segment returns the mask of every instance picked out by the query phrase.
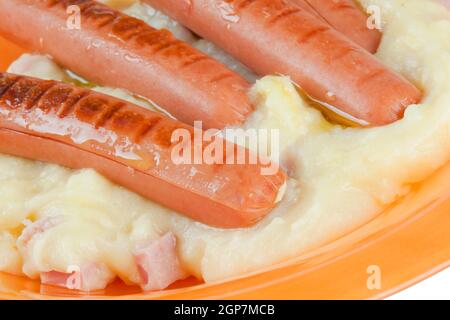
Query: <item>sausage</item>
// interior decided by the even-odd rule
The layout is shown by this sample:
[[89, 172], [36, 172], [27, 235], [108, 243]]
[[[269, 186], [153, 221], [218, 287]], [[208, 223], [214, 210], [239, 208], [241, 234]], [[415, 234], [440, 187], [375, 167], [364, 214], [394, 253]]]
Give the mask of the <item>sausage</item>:
[[[165, 109], [177, 119], [191, 125], [197, 120], [202, 120], [204, 128], [221, 128], [242, 123], [253, 109], [247, 95], [250, 84], [245, 80], [222, 64], [185, 43], [176, 39], [169, 31], [154, 29], [142, 21], [128, 16], [95, 1], [89, 0], [9, 0], [0, 2], [0, 11], [2, 15], [0, 22], [0, 34], [9, 39], [29, 49], [52, 56], [56, 62], [91, 81], [107, 86], [123, 88], [148, 99]], [[76, 13], [69, 16], [65, 9], [74, 4], [80, 9], [80, 29], [75, 29]]]
[[326, 22], [326, 21], [306, 0], [290, 0], [291, 4], [294, 5], [295, 5], [313, 15], [316, 17], [320, 18], [322, 21]]
[[371, 53], [375, 53], [377, 50], [381, 41], [381, 32], [375, 29], [369, 29], [367, 26], [368, 17], [356, 5], [353, 0], [337, 0], [333, 1], [325, 0], [288, 0], [293, 5], [299, 7], [318, 18], [322, 21], [328, 24], [354, 42]]
[[355, 3], [353, 0], [289, 0], [291, 3], [306, 9], [309, 7], [311, 11], [316, 11], [316, 15], [318, 15], [338, 31], [347, 36], [348, 38], [367, 50], [372, 53], [376, 52], [379, 46], [381, 39], [381, 32], [376, 29], [369, 29], [367, 25], [368, 17]]
[[401, 118], [407, 106], [418, 102], [421, 98], [421, 92], [403, 77], [389, 70], [371, 54], [351, 41], [341, 34], [300, 7], [288, 4], [283, 0], [219, 0], [215, 1], [201, 0], [180, 1], [176, 0], [144, 0], [155, 8], [162, 11], [203, 37], [210, 40], [220, 46], [256, 72], [262, 75], [273, 74], [289, 75], [309, 96], [325, 105], [351, 116], [366, 125], [382, 125], [391, 123]]
[[[259, 161], [252, 164], [249, 160], [244, 164], [221, 162], [209, 164], [205, 161], [179, 162], [173, 158], [174, 149], [179, 148], [181, 141], [173, 134], [182, 130], [195, 138], [194, 128], [160, 114], [99, 93], [57, 82], [0, 73], [0, 152], [13, 155], [62, 165], [71, 168], [93, 168], [112, 181], [193, 219], [215, 227], [233, 228], [250, 226], [260, 220], [274, 208], [287, 178], [279, 167], [273, 175], [261, 175], [263, 164]], [[243, 151], [248, 160], [250, 155], [248, 150], [216, 137], [216, 143], [222, 143], [225, 150]], [[185, 149], [193, 155], [199, 144], [189, 145], [184, 141]], [[202, 143], [200, 150], [202, 156], [208, 145]], [[224, 152], [224, 158], [230, 155]]]

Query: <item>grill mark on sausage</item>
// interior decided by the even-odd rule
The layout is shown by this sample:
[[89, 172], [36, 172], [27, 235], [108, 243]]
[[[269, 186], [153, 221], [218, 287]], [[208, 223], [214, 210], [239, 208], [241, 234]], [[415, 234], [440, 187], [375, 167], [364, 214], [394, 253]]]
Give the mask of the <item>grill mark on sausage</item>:
[[[202, 55], [195, 50], [173, 36], [171, 32], [165, 29], [158, 30], [149, 26], [142, 21], [125, 15], [103, 5], [90, 1], [86, 5], [87, 7], [82, 10], [83, 17], [92, 20], [95, 26], [100, 27], [109, 27], [114, 36], [124, 42], [134, 40], [142, 48], [150, 47], [153, 54], [160, 54], [169, 57], [180, 57], [183, 61], [187, 59], [187, 65], [199, 61], [198, 57], [192, 62], [192, 56]], [[208, 59], [205, 55], [203, 59]]]
[[142, 47], [147, 45], [149, 46], [153, 46], [153, 45], [158, 43], [158, 41], [162, 40], [164, 35], [163, 32], [158, 32], [158, 30], [151, 28], [147, 28], [144, 30], [136, 35], [134, 39], [136, 43]]
[[[173, 53], [180, 52], [181, 43], [179, 41], [175, 40], [172, 41], [168, 41], [163, 43], [160, 44], [162, 45], [155, 46], [155, 48], [153, 52], [155, 54], [167, 55], [171, 55], [171, 51], [175, 52]], [[165, 53], [163, 52], [166, 51]]]
[[132, 40], [137, 44], [137, 48], [148, 49], [155, 55], [160, 55], [169, 58], [176, 58], [176, 62], [182, 69], [211, 58], [199, 52], [173, 36], [171, 32], [165, 29], [159, 30], [153, 28], [140, 20], [123, 14], [104, 5], [91, 0], [71, 0], [67, 1], [61, 0], [54, 0], [54, 3], [59, 5], [78, 3], [82, 5], [81, 9], [82, 18], [91, 22], [94, 27], [99, 28], [109, 28], [115, 39], [127, 43]]
[[182, 68], [194, 62], [191, 60], [210, 60], [211, 58], [205, 55], [190, 47], [186, 44], [177, 40], [173, 45], [167, 48], [159, 53], [168, 59], [173, 57], [174, 59], [173, 63], [180, 66]]
[[131, 17], [123, 16], [118, 16], [112, 24], [112, 32], [116, 35], [120, 36], [123, 40], [127, 40], [127, 41], [131, 39], [140, 33], [141, 33], [145, 26], [143, 26], [143, 22], [137, 19]]
[[352, 4], [345, 2], [332, 2], [333, 6], [331, 9], [331, 10], [342, 11], [340, 10], [345, 10], [349, 9], [353, 11], [355, 8]]
[[272, 17], [268, 22], [268, 23], [273, 25], [274, 24], [278, 23], [279, 21], [297, 13], [301, 11], [297, 8], [287, 8], [285, 9], [284, 9], [280, 12]]
[[60, 5], [61, 4], [60, 1], [56, 0], [47, 0], [45, 1], [45, 5], [47, 8], [51, 8], [57, 5]]
[[73, 90], [66, 86], [59, 84], [55, 81], [51, 81], [32, 79], [17, 77], [13, 85], [11, 85], [7, 91], [5, 91], [1, 98], [2, 102], [13, 108], [21, 108], [25, 110], [30, 110], [34, 108], [38, 108], [47, 113], [60, 107], [65, 103], [69, 94]]
[[248, 7], [252, 4], [256, 2], [258, 0], [243, 0], [239, 2], [234, 6], [238, 9], [242, 10]]
[[63, 118], [69, 115], [75, 107], [79, 101], [80, 101], [89, 94], [89, 92], [82, 90], [71, 90], [70, 88], [66, 88], [68, 93], [67, 98], [64, 103], [61, 104], [56, 113], [58, 117]]
[[83, 99], [79, 100], [79, 101], [74, 107], [71, 113], [74, 114], [77, 119], [83, 122], [90, 123], [96, 128], [98, 128], [101, 121], [102, 115], [108, 111], [108, 106], [107, 102], [104, 98], [98, 97], [94, 95], [88, 95]]
[[[112, 103], [106, 99], [84, 89], [73, 88], [68, 85], [58, 83], [54, 81], [37, 80], [19, 77], [7, 76], [3, 76], [0, 80], [0, 90], [4, 93], [0, 95], [0, 102], [15, 109], [20, 108], [27, 110], [33, 108], [38, 108], [47, 114], [53, 111], [58, 117], [63, 118], [73, 115], [78, 120], [85, 123], [90, 123], [97, 129], [105, 126], [108, 122], [114, 131], [127, 135], [134, 142], [139, 142], [145, 135], [153, 133], [155, 128], [164, 118], [159, 115], [148, 117], [136, 112], [128, 110], [121, 110], [127, 104], [121, 101]], [[163, 130], [163, 133], [156, 132], [159, 145], [170, 146], [170, 139], [168, 135], [163, 134], [168, 130]]]
[[96, 25], [98, 28], [102, 28], [109, 25], [113, 24], [115, 18], [116, 17], [105, 14], [102, 18], [102, 20], [101, 21], [98, 17], [97, 20]]
[[113, 117], [115, 113], [119, 112], [119, 110], [125, 106], [125, 103], [123, 102], [119, 102], [111, 106], [107, 106], [107, 107], [98, 120], [96, 126], [96, 128], [103, 126], [105, 126], [108, 121]]
[[52, 81], [46, 81], [44, 82], [35, 84], [33, 88], [28, 92], [29, 96], [27, 99], [29, 101], [24, 101], [25, 105], [23, 106], [28, 110], [34, 108], [42, 97], [43, 96], [56, 85], [56, 83]]
[[210, 59], [206, 56], [201, 55], [197, 55], [190, 58], [190, 59], [183, 62], [181, 66], [182, 68], [186, 68], [191, 66], [202, 61], [208, 60]]
[[49, 90], [36, 102], [35, 106], [40, 109], [47, 113], [53, 109], [57, 115], [58, 109], [65, 103], [73, 90], [67, 86], [57, 84]]
[[27, 97], [29, 97], [28, 92], [36, 85], [32, 80], [24, 78], [20, 78], [5, 91], [2, 97], [2, 102], [6, 104], [9, 108], [14, 109], [20, 108], [27, 104]]
[[79, 7], [82, 18], [89, 19], [89, 18], [93, 20], [96, 26], [100, 28], [104, 26], [113, 21], [116, 15], [114, 10], [108, 7], [95, 2], [91, 0], [50, 0], [46, 2], [47, 8], [50, 8], [58, 6], [65, 10], [70, 6], [75, 5]]
[[166, 121], [160, 121], [158, 122], [159, 126], [155, 125], [154, 125], [152, 130], [147, 134], [153, 134], [153, 142], [156, 144], [165, 148], [168, 148], [172, 146], [172, 136], [174, 131], [178, 129], [187, 129], [187, 128], [175, 123], [174, 122], [165, 120]]
[[329, 30], [329, 28], [325, 26], [322, 26], [314, 28], [301, 37], [297, 38], [297, 42], [300, 44], [306, 43], [307, 42], [314, 38], [314, 37], [319, 35], [323, 33], [325, 31]]
[[166, 48], [173, 45], [174, 46], [179, 45], [180, 41], [175, 39], [170, 32], [164, 29], [162, 30], [158, 30], [151, 28], [146, 28], [142, 33], [138, 34], [135, 38], [136, 43], [142, 47], [148, 46], [152, 49], [152, 53], [155, 53], [159, 51], [163, 48]]
[[123, 111], [119, 111], [114, 113], [109, 121], [111, 126], [115, 132], [126, 134], [133, 142], [137, 142], [141, 136], [143, 132], [151, 129], [146, 127], [149, 125], [148, 118], [139, 113], [132, 111], [125, 110]]
[[19, 76], [14, 76], [3, 75], [0, 79], [0, 101], [4, 103], [4, 99], [3, 98], [7, 92], [11, 87], [15, 85], [15, 83], [19, 81], [22, 78]]
[[81, 13], [83, 18], [91, 20], [97, 28], [102, 28], [108, 26], [112, 26], [115, 20], [123, 16], [116, 11], [106, 6], [90, 1], [86, 6], [81, 9]]
[[152, 132], [157, 125], [157, 124], [163, 120], [163, 117], [157, 116], [154, 117], [146, 120], [143, 124], [137, 131], [135, 137], [135, 143], [139, 143], [143, 137]]

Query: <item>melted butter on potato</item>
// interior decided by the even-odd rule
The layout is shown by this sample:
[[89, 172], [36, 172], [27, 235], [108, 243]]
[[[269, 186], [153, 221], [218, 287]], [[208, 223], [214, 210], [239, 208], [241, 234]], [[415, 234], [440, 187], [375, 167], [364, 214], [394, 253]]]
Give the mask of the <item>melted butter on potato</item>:
[[256, 107], [257, 111], [251, 115], [244, 126], [244, 128], [273, 129], [280, 129], [280, 149], [283, 150], [292, 143], [299, 139], [308, 135], [326, 131], [331, 129], [332, 125], [325, 120], [319, 111], [309, 106], [306, 101], [302, 100], [295, 87], [288, 77], [268, 76], [256, 82], [250, 93], [251, 101]]

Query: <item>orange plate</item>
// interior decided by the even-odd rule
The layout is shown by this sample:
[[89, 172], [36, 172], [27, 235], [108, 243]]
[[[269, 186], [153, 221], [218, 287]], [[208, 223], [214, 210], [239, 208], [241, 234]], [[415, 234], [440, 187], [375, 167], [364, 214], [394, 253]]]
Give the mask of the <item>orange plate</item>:
[[[353, 299], [382, 298], [401, 290], [449, 266], [450, 261], [450, 162], [422, 184], [416, 186], [410, 194], [374, 219], [351, 233], [324, 246], [293, 259], [256, 273], [218, 283], [204, 284], [192, 279], [176, 284], [171, 288], [162, 292], [144, 293], [134, 287], [128, 287], [118, 281], [103, 291], [94, 293], [88, 296], [82, 293], [41, 285], [36, 281], [16, 276], [0, 273], [0, 298], [9, 299], [92, 298], [115, 299], [119, 298], [138, 299], [202, 299], [206, 298], [261, 299]], [[0, 70], [4, 70], [22, 51], [17, 47], [0, 38]], [[373, 279], [379, 279], [382, 286], [378, 289], [371, 286]]]

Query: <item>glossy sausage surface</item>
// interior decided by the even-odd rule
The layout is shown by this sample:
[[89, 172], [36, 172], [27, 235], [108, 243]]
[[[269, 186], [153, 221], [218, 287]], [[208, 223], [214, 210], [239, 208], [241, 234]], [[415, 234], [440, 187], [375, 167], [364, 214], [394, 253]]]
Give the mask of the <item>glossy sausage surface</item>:
[[309, 13], [317, 17], [321, 18], [322, 21], [326, 22], [326, 20], [322, 18], [316, 10], [305, 0], [289, 0], [291, 4], [295, 5], [305, 10]]
[[[274, 208], [286, 178], [281, 168], [272, 175], [261, 175], [262, 164], [228, 164], [224, 163], [208, 164], [204, 161], [179, 163], [173, 156], [174, 149], [182, 142], [173, 135], [176, 130], [183, 130], [191, 137], [195, 137], [192, 127], [154, 112], [102, 94], [58, 82], [0, 73], [0, 153], [9, 154], [58, 164], [72, 168], [93, 168], [112, 181], [193, 219], [212, 226], [223, 228], [234, 228], [250, 226], [260, 220]], [[248, 154], [247, 150], [217, 138], [219, 142], [224, 144], [224, 150], [236, 149]], [[184, 148], [194, 154], [198, 144], [186, 144]], [[199, 150], [204, 151], [208, 145], [202, 144]]]
[[402, 76], [391, 71], [367, 51], [360, 47], [301, 7], [291, 5], [283, 0], [191, 0], [187, 1], [169, 0], [144, 0], [158, 9], [162, 11], [200, 35], [216, 43], [260, 75], [275, 74], [289, 75], [299, 86], [313, 98], [352, 117], [362, 123], [370, 125], [382, 125], [391, 123], [401, 118], [407, 106], [418, 102], [421, 98], [421, 92]]
[[[179, 120], [192, 125], [195, 120], [202, 120], [205, 128], [221, 128], [242, 123], [253, 110], [246, 93], [250, 86], [248, 82], [222, 64], [185, 43], [178, 40], [167, 30], [156, 30], [140, 20], [133, 18], [92, 0], [9, 0], [0, 2], [0, 34], [11, 40], [31, 50], [50, 55], [61, 65], [91, 81], [102, 85], [125, 89], [147, 98], [166, 110]], [[79, 10], [80, 28], [77, 28], [77, 10]]]
[[288, 0], [295, 4], [305, 7], [305, 4], [310, 6], [314, 10], [328, 23], [337, 30], [368, 51], [372, 53], [376, 52], [381, 40], [381, 32], [376, 29], [368, 29], [368, 20], [369, 18], [357, 4], [352, 0]]

